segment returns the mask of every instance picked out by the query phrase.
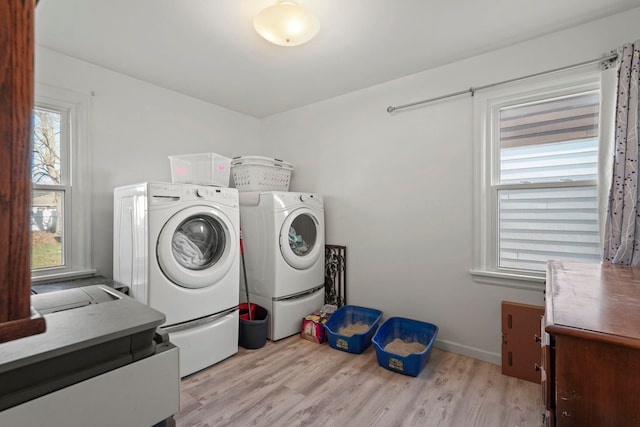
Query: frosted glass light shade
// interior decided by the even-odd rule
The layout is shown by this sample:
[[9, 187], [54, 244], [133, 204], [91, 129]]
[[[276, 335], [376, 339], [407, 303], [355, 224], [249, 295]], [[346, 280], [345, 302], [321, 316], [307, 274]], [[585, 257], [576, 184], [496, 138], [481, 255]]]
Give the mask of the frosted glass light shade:
[[272, 43], [282, 46], [296, 46], [307, 42], [313, 38], [319, 31], [319, 21], [312, 12], [305, 8], [298, 5], [293, 1], [281, 1], [277, 4], [263, 9], [254, 19], [254, 27], [260, 36]]

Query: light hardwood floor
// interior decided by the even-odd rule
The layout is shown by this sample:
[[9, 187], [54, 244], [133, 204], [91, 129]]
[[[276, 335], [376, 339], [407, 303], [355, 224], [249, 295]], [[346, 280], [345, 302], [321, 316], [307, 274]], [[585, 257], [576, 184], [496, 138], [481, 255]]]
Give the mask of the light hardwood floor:
[[501, 375], [499, 366], [436, 349], [432, 350], [430, 360], [418, 377], [405, 376], [380, 367], [377, 363], [373, 344], [363, 354], [350, 354], [294, 336], [274, 343], [269, 341], [263, 348], [255, 350], [240, 349], [237, 354], [211, 367], [183, 379], [181, 389], [181, 410], [175, 417], [177, 427], [250, 426], [396, 426], [511, 427], [542, 426], [542, 409], [540, 385]]

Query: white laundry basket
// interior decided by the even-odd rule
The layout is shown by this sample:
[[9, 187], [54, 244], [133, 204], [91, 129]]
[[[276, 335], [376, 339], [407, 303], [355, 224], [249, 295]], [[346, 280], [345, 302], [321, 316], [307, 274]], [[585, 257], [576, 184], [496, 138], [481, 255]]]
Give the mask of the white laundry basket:
[[262, 191], [288, 191], [290, 183], [291, 174], [294, 168], [292, 164], [278, 159], [258, 156], [242, 156], [233, 158], [231, 162], [231, 171], [235, 185], [239, 192]]

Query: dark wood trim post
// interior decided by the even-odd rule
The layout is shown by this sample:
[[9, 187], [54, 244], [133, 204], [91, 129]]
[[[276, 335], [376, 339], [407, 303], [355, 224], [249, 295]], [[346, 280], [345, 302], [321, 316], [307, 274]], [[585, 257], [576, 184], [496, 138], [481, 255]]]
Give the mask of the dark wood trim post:
[[30, 300], [31, 274], [30, 269], [30, 211], [31, 179], [31, 122], [34, 94], [34, 0], [0, 0], [0, 228], [0, 343], [43, 332], [46, 328], [44, 319], [31, 311]]

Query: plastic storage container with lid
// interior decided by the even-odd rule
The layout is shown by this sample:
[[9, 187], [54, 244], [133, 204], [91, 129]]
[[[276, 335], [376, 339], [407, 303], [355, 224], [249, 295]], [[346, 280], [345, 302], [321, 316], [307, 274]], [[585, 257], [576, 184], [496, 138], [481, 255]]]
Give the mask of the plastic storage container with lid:
[[231, 159], [215, 153], [202, 153], [198, 154], [176, 155], [169, 156], [170, 161], [172, 182], [177, 183], [208, 185], [223, 187], [228, 187], [230, 177]]
[[293, 170], [293, 165], [282, 160], [272, 158], [257, 156], [242, 156], [240, 157], [234, 157], [231, 162], [231, 171], [235, 186], [239, 192], [264, 191], [288, 191], [289, 187], [291, 174]]

